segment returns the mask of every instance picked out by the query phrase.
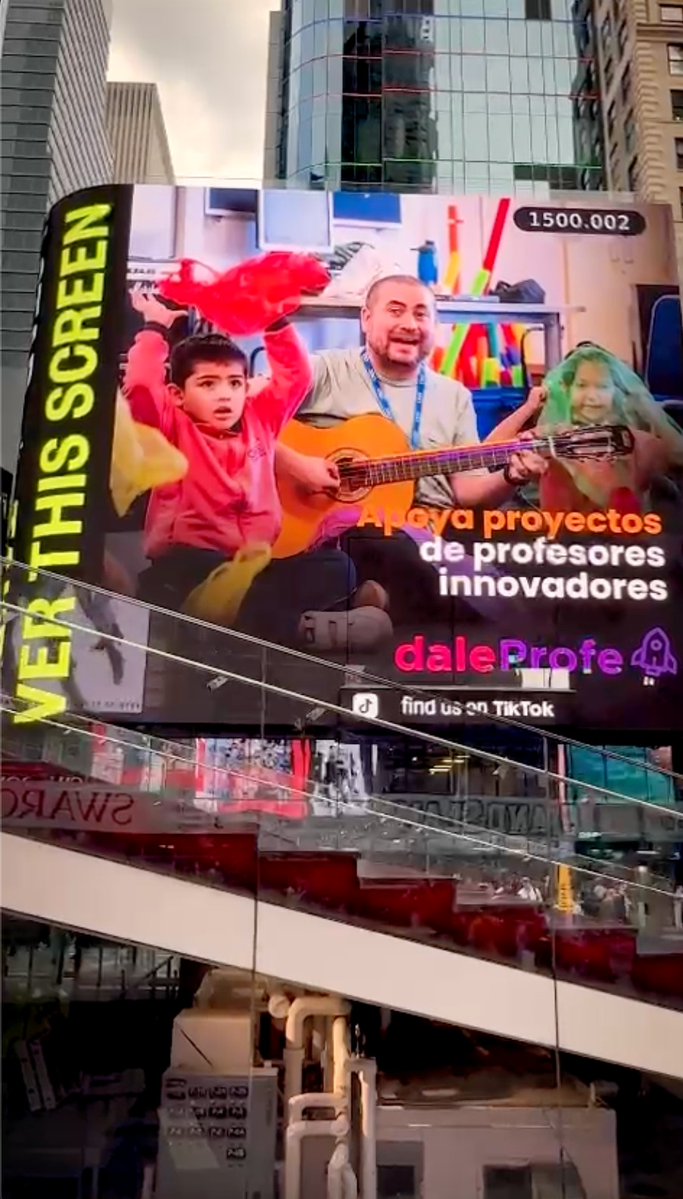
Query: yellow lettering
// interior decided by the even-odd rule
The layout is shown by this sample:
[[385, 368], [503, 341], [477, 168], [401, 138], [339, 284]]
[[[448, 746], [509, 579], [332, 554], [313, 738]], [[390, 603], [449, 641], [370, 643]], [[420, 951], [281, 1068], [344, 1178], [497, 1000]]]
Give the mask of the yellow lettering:
[[[77, 565], [80, 560], [80, 549], [68, 551], [64, 550], [51, 550], [44, 552], [39, 542], [34, 540], [31, 547], [29, 564], [34, 570], [49, 569], [56, 567]], [[28, 577], [31, 582], [35, 581], [37, 575], [33, 574]]]
[[74, 419], [79, 419], [85, 416], [91, 411], [94, 404], [94, 390], [90, 384], [79, 382], [66, 388], [60, 387], [54, 388], [48, 395], [45, 406], [45, 413], [48, 420], [53, 421], [60, 421], [70, 416]]
[[33, 707], [14, 713], [13, 722], [17, 724], [28, 723], [40, 720], [44, 720], [64, 712], [66, 708], [66, 697], [61, 695], [19, 683], [16, 692], [17, 698], [23, 702], [31, 703]]
[[60, 257], [60, 276], [64, 277], [85, 271], [92, 271], [101, 272], [104, 268], [106, 263], [108, 244], [107, 240], [101, 240], [89, 245], [79, 245], [64, 249]]
[[[93, 412], [96, 396], [91, 380], [99, 365], [98, 347], [105, 290], [104, 270], [107, 265], [113, 203], [107, 202], [76, 206], [62, 212], [62, 239], [54, 318], [51, 332], [52, 350], [48, 367], [42, 419], [59, 435], [39, 438], [39, 475], [31, 498], [35, 522], [28, 551], [29, 583], [36, 584], [39, 570], [73, 568], [79, 566], [88, 480], [87, 467], [90, 455], [90, 437], [57, 429], [59, 422], [81, 420]], [[70, 675], [72, 629], [63, 617], [75, 610], [76, 597], [63, 595], [53, 600], [40, 594], [28, 603], [21, 622], [17, 650], [16, 695], [24, 708], [13, 716], [19, 725], [49, 718], [67, 709], [66, 697], [47, 690], [36, 680], [66, 680]], [[71, 548], [48, 548], [54, 544]]]
[[92, 346], [79, 345], [57, 349], [51, 358], [49, 368], [49, 378], [52, 383], [73, 383], [86, 378], [93, 373], [97, 365], [98, 357], [96, 350]]
[[62, 241], [64, 245], [79, 241], [95, 238], [106, 238], [110, 231], [108, 225], [102, 222], [112, 214], [112, 204], [107, 202], [89, 205], [83, 208], [73, 209], [66, 213], [64, 219], [65, 228]]
[[40, 496], [35, 503], [36, 512], [45, 511], [49, 513], [46, 523], [36, 524], [33, 531], [34, 538], [39, 539], [43, 537], [63, 536], [81, 534], [83, 526], [82, 520], [65, 520], [63, 513], [63, 509], [83, 507], [86, 498], [82, 492], [74, 492], [65, 494]]
[[[20, 650], [18, 672], [20, 680], [29, 679], [62, 679], [68, 677], [71, 657], [71, 645], [69, 640], [60, 642], [56, 647], [57, 657], [54, 662], [50, 657], [50, 646], [40, 646], [22, 645]], [[31, 654], [35, 651], [35, 661], [31, 661]]]
[[49, 623], [58, 619], [62, 614], [74, 611], [76, 603], [75, 596], [53, 599], [38, 597], [30, 602], [22, 623], [22, 637], [27, 640], [50, 637], [62, 639], [71, 637], [72, 630], [64, 625]]
[[58, 438], [51, 438], [43, 446], [40, 453], [39, 462], [40, 470], [45, 474], [52, 474], [65, 469], [70, 472], [79, 470], [88, 460], [90, 450], [89, 443], [86, 437], [80, 434], [72, 434], [62, 439]]
[[[53, 346], [70, 344], [79, 340], [92, 341], [97, 339], [100, 331], [99, 320], [101, 313], [101, 306], [93, 306], [83, 309], [69, 308], [58, 314], [53, 327], [52, 342]], [[88, 322], [97, 322], [94, 326]]]
[[87, 475], [82, 474], [74, 474], [51, 476], [46, 476], [40, 479], [38, 483], [38, 493], [42, 493], [60, 491], [68, 491], [85, 490], [87, 482]]
[[87, 280], [79, 277], [63, 279], [59, 281], [57, 289], [56, 306], [60, 309], [73, 305], [93, 302], [98, 303], [103, 299], [104, 291], [104, 276], [102, 272], [91, 274]]

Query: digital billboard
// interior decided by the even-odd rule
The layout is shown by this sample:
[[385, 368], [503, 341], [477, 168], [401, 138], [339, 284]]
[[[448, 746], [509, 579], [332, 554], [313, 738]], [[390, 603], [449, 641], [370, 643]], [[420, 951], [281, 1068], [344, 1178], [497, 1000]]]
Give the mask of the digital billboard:
[[[353, 717], [445, 726], [497, 717], [580, 730], [670, 730], [680, 723], [683, 575], [683, 348], [671, 211], [664, 206], [542, 202], [494, 197], [398, 195], [379, 207], [363, 194], [124, 186], [90, 189], [59, 202], [49, 217], [16, 492], [15, 559], [122, 595], [121, 601], [28, 575], [18, 589], [25, 615], [10, 625], [4, 663], [21, 723], [70, 709], [175, 725], [289, 725], [302, 714], [285, 691], [340, 705]], [[255, 650], [221, 628], [315, 655], [338, 670], [269, 650], [266, 675], [279, 694], [213, 679], [178, 659], [254, 674]], [[195, 618], [181, 624], [166, 611]]]

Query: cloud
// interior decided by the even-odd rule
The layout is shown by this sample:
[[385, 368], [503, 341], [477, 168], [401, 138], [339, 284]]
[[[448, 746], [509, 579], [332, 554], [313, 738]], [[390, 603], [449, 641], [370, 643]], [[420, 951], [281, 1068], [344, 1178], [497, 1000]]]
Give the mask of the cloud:
[[259, 180], [262, 176], [269, 10], [276, 6], [274, 0], [250, 0], [245, 4], [228, 0], [114, 0], [109, 79], [157, 82], [175, 170], [178, 180]]

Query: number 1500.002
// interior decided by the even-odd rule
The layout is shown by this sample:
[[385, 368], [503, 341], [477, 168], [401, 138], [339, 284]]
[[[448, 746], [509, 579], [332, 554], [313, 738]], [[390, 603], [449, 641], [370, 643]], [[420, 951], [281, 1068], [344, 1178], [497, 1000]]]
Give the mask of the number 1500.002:
[[645, 218], [638, 210], [615, 210], [580, 208], [522, 207], [515, 211], [513, 218], [517, 227], [526, 232], [574, 233], [608, 235], [634, 236], [644, 232], [646, 225]]

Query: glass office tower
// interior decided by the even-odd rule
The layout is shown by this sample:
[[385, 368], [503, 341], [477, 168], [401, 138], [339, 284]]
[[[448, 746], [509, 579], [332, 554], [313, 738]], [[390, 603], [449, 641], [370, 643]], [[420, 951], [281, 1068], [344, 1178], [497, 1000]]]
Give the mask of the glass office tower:
[[43, 226], [49, 206], [75, 189], [111, 180], [111, 155], [106, 136], [105, 105], [111, 0], [1, 0], [0, 5], [0, 61], [2, 117], [1, 144], [3, 170], [0, 185], [0, 279], [3, 301], [0, 317], [0, 381], [3, 405], [2, 464], [12, 474], [15, 469], [33, 323]]
[[271, 37], [271, 76], [278, 72], [279, 86], [269, 91], [280, 111], [270, 114], [265, 179], [279, 178], [294, 186], [456, 192], [542, 192], [546, 190], [598, 189], [603, 186], [601, 108], [593, 56], [592, 4], [585, 0], [283, 0], [278, 39]]

